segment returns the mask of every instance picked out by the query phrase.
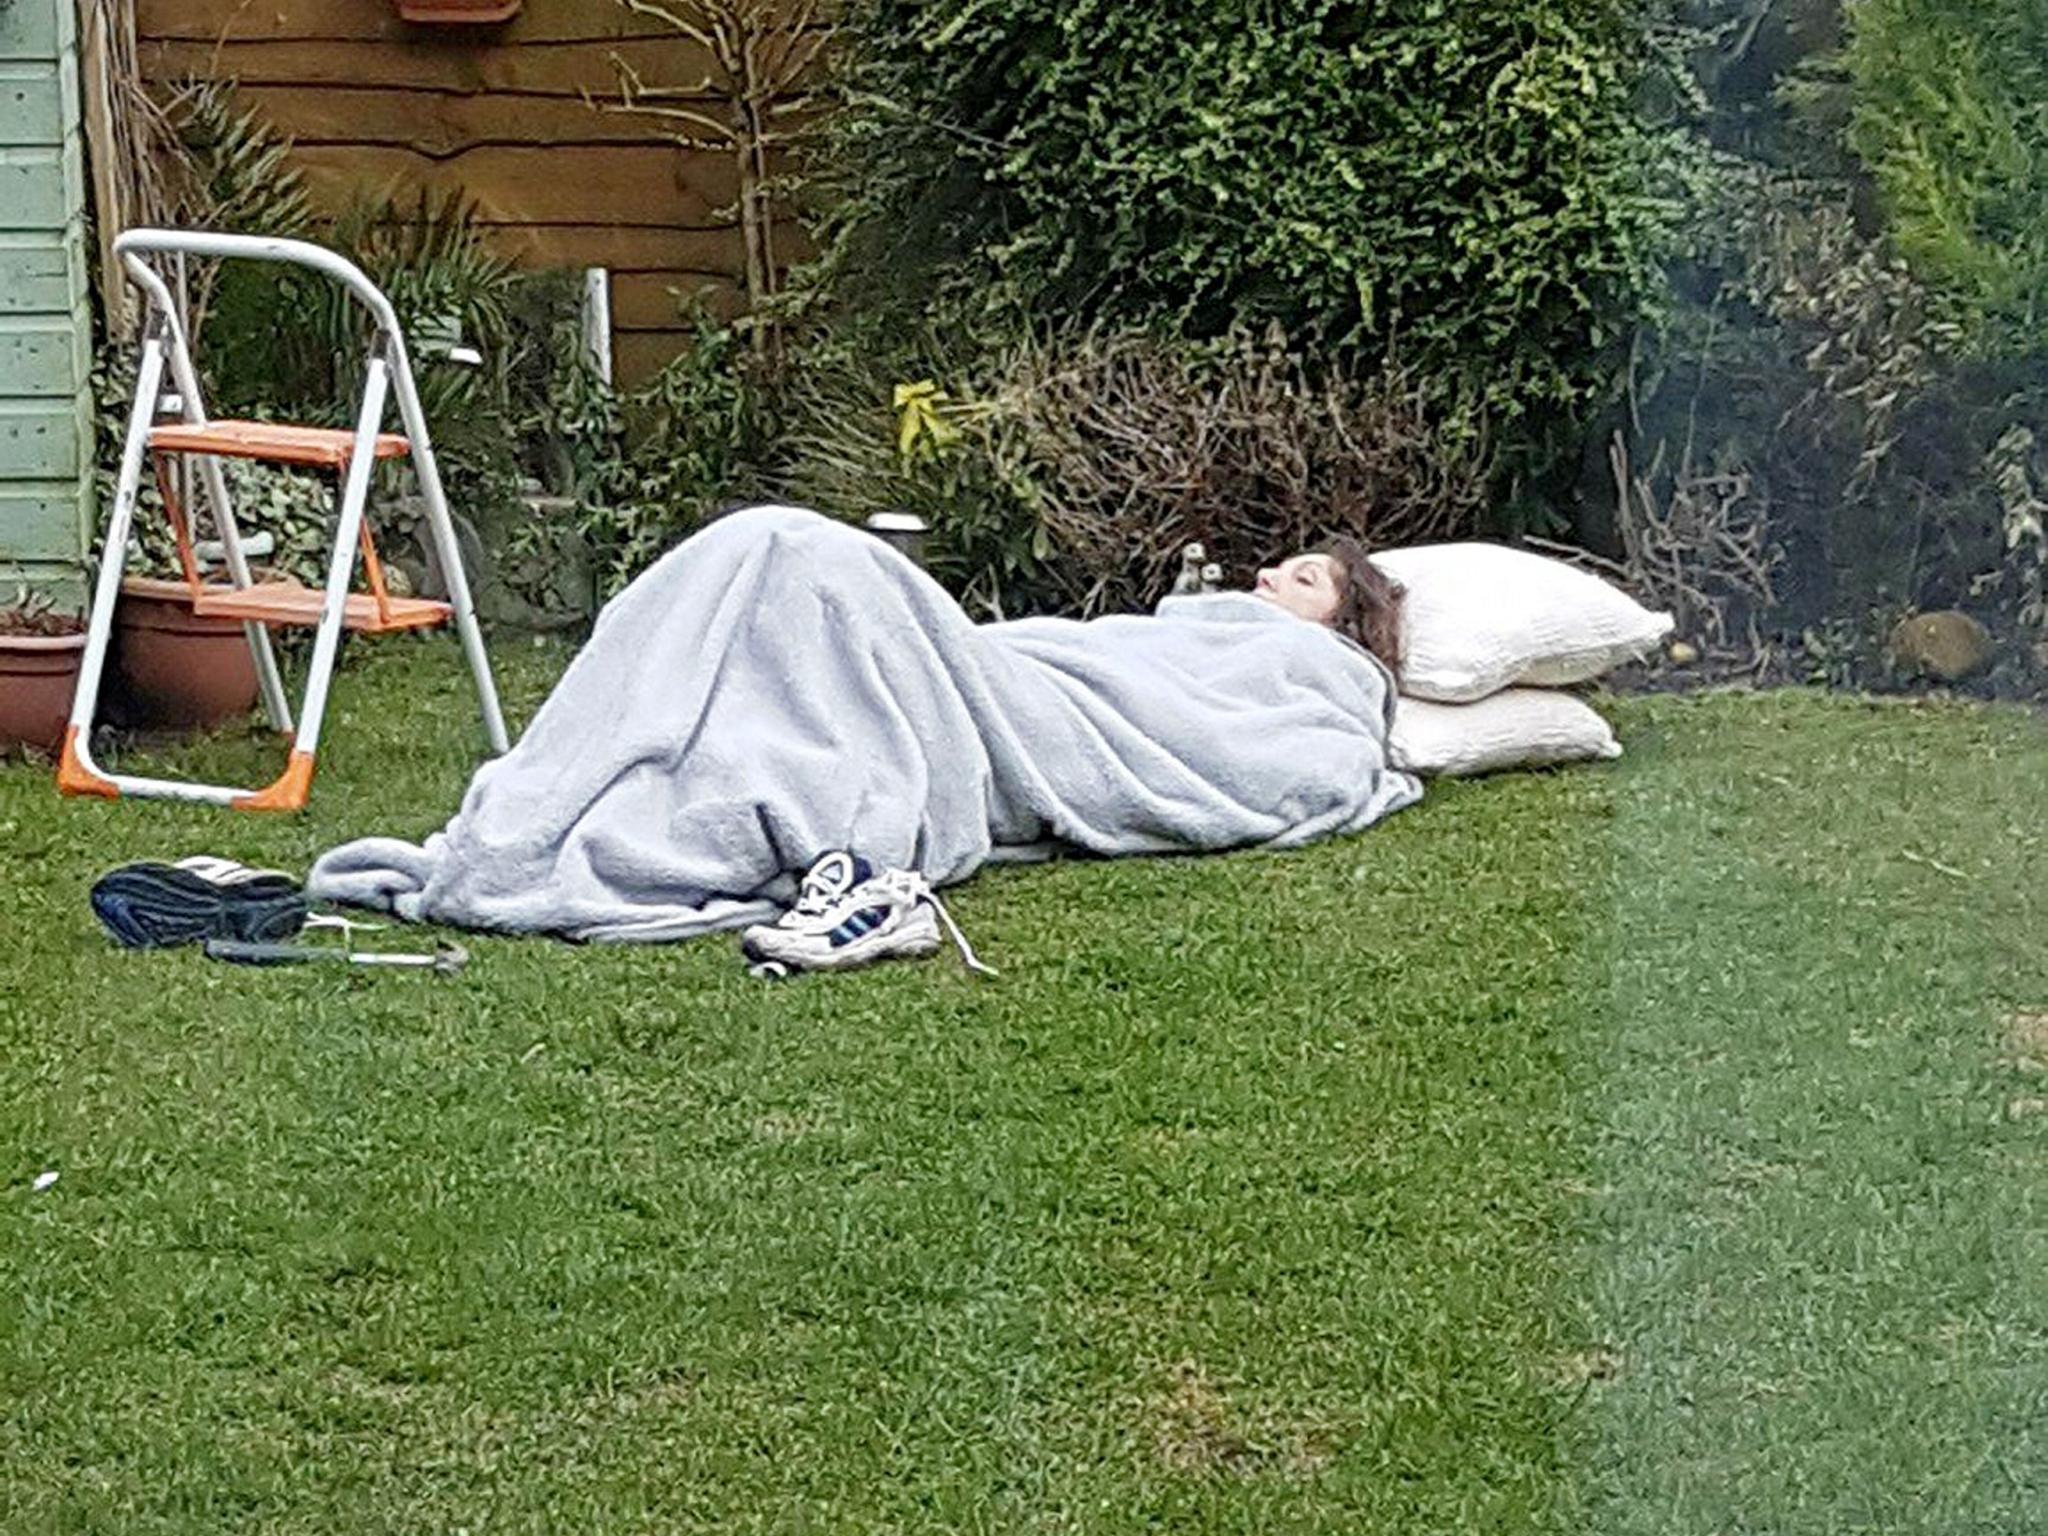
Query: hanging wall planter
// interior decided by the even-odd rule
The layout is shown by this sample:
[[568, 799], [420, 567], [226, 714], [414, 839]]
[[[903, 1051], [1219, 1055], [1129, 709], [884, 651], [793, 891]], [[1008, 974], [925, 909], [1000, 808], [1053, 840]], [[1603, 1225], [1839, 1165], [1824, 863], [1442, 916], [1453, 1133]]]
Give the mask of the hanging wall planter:
[[439, 25], [458, 24], [491, 24], [508, 20], [521, 9], [522, 0], [396, 0], [396, 8], [401, 19], [412, 23]]

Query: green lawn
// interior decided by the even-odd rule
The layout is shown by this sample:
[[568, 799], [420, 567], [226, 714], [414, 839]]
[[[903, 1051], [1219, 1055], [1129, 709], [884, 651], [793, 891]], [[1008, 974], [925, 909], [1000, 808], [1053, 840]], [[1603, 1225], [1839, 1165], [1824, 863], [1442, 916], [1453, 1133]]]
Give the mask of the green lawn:
[[[297, 867], [344, 835], [431, 830], [457, 801], [475, 739], [453, 648], [438, 640], [365, 650], [342, 675], [312, 814], [270, 821], [162, 804], [58, 803], [40, 769], [0, 768], [0, 1531], [23, 1532], [1319, 1531], [1324, 1532], [2024, 1532], [2048, 1525], [2048, 730], [2018, 712], [1779, 695], [1617, 702], [1629, 755], [1616, 765], [1450, 786], [1367, 836], [1291, 855], [1077, 864], [984, 876], [953, 907], [1002, 980], [980, 984], [948, 961], [772, 987], [747, 980], [728, 940], [637, 951], [483, 939], [463, 978], [252, 971], [110, 950], [84, 904], [91, 875], [119, 859], [207, 850]], [[253, 780], [271, 746], [240, 738], [187, 748], [182, 761]], [[516, 714], [542, 693], [561, 653], [501, 648]]]

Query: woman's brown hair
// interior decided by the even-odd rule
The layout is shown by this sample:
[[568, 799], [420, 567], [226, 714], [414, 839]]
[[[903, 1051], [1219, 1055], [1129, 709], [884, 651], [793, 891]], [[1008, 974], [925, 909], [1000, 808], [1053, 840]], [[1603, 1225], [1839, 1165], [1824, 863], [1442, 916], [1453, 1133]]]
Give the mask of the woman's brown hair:
[[1341, 536], [1328, 542], [1319, 552], [1328, 556], [1336, 567], [1340, 600], [1330, 620], [1330, 626], [1372, 652], [1392, 673], [1398, 685], [1403, 664], [1402, 617], [1405, 589], [1368, 560], [1365, 545], [1356, 538]]

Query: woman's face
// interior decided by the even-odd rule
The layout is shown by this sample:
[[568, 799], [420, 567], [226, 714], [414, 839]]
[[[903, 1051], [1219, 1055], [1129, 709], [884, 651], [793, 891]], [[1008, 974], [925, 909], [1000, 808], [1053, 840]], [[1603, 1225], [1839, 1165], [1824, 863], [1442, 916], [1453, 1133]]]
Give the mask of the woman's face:
[[1329, 624], [1340, 603], [1339, 568], [1331, 556], [1324, 554], [1302, 554], [1260, 571], [1253, 590], [1256, 595], [1299, 617], [1318, 624]]

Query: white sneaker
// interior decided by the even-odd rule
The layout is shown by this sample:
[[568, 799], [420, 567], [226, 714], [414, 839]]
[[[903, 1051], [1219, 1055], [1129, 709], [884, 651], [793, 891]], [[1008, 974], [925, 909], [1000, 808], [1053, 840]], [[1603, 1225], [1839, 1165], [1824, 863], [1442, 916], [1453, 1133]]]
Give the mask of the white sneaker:
[[849, 969], [895, 957], [923, 958], [940, 948], [942, 921], [970, 969], [992, 976], [997, 974], [976, 957], [927, 881], [913, 871], [894, 869], [875, 871], [867, 860], [846, 850], [822, 856], [805, 876], [797, 904], [773, 923], [752, 926], [742, 933], [741, 951], [752, 966], [810, 970]]

